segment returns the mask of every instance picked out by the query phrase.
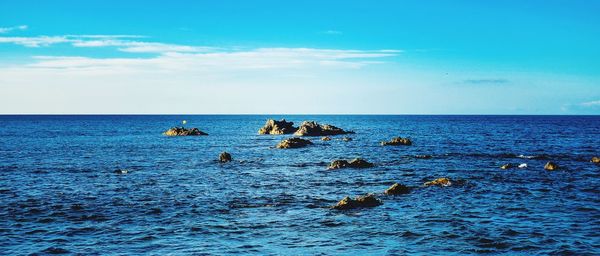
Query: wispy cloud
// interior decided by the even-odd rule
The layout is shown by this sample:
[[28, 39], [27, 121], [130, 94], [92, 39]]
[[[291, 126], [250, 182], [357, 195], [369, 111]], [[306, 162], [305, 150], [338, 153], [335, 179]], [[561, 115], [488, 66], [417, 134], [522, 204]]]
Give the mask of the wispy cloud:
[[580, 103], [581, 106], [586, 107], [600, 107], [600, 100], [595, 100], [597, 101], [592, 101]]
[[320, 32], [323, 34], [332, 35], [342, 35], [343, 33], [342, 31], [336, 30], [328, 30]]
[[6, 27], [0, 27], [0, 33], [7, 33], [12, 31], [21, 30], [25, 30], [29, 27], [26, 25], [18, 25], [20, 26]]
[[466, 79], [468, 80], [463, 80], [463, 83], [470, 84], [474, 84], [478, 85], [483, 84], [504, 84], [509, 83], [509, 80], [505, 79]]

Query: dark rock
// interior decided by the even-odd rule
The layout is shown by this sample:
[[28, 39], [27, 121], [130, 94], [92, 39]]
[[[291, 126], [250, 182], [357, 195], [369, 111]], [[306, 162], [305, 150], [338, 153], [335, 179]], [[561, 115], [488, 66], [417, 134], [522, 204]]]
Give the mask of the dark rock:
[[374, 164], [368, 162], [360, 158], [357, 158], [350, 161], [344, 160], [336, 160], [331, 163], [328, 167], [328, 169], [332, 169], [349, 168], [369, 168], [374, 166]]
[[384, 194], [391, 195], [397, 195], [406, 194], [410, 193], [411, 189], [408, 187], [404, 185], [397, 183], [396, 183], [384, 191]]
[[220, 152], [219, 158], [219, 162], [224, 163], [232, 161], [232, 156], [227, 152], [222, 152], [221, 154]]
[[126, 169], [117, 169], [113, 171], [115, 174], [127, 174], [129, 171]]
[[500, 167], [502, 169], [510, 169], [515, 167], [513, 164], [509, 163], [507, 164], [505, 164]]
[[443, 187], [450, 186], [452, 185], [452, 181], [448, 178], [439, 178], [432, 181], [426, 182], [425, 181], [424, 186], [439, 186]]
[[281, 149], [294, 148], [299, 148], [307, 146], [313, 144], [311, 141], [299, 138], [289, 138], [291, 139], [286, 139], [277, 144], [277, 146], [276, 147]]
[[193, 136], [204, 135], [208, 135], [208, 134], [201, 131], [197, 128], [193, 128], [189, 129], [182, 127], [173, 127], [163, 133], [164, 135], [169, 136]]
[[271, 119], [269, 119], [263, 127], [259, 129], [258, 133], [262, 135], [267, 134], [277, 135], [286, 134], [291, 134], [295, 132], [299, 128], [293, 127], [293, 122], [288, 122], [284, 119], [278, 121]]
[[545, 170], [549, 171], [553, 171], [559, 169], [559, 168], [558, 164], [557, 164], [553, 162], [547, 162], [544, 167]]
[[430, 155], [415, 155], [415, 158], [420, 159], [430, 159], [433, 157]]
[[334, 206], [331, 208], [338, 210], [346, 210], [360, 208], [366, 208], [375, 207], [383, 204], [382, 202], [373, 195], [371, 194], [367, 194], [369, 195], [359, 196], [354, 199], [349, 198], [351, 197], [345, 197]]
[[324, 136], [344, 134], [350, 134], [355, 132], [350, 131], [346, 131], [342, 129], [328, 124], [320, 125], [313, 121], [304, 121], [298, 129], [293, 135], [300, 136]]
[[332, 139], [330, 137], [326, 136], [325, 136], [320, 139], [323, 141], [329, 141]]
[[600, 164], [600, 157], [593, 157], [590, 162], [598, 164]]
[[391, 146], [404, 145], [409, 146], [407, 145], [412, 145], [412, 141], [411, 140], [407, 138], [406, 138], [397, 137], [393, 138], [389, 141], [385, 142], [387, 141], [381, 142], [382, 147], [383, 146], [387, 146], [389, 145]]

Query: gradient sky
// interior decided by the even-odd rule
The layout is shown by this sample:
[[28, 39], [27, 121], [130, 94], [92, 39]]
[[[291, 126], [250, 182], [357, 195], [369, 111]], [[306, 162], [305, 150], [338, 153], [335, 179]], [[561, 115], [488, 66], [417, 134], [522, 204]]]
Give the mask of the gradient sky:
[[51, 1], [7, 0], [0, 2], [0, 113], [146, 113], [249, 114], [254, 113], [317, 114], [600, 114], [600, 1], [379, 1], [248, 1]]

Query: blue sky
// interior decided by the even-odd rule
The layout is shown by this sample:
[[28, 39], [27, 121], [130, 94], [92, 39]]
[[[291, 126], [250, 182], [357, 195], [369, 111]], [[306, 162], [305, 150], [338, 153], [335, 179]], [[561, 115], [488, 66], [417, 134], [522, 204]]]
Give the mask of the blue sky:
[[600, 1], [410, 1], [305, 1], [295, 3], [276, 1], [1, 1], [0, 6], [0, 113], [254, 113], [429, 114], [600, 114]]

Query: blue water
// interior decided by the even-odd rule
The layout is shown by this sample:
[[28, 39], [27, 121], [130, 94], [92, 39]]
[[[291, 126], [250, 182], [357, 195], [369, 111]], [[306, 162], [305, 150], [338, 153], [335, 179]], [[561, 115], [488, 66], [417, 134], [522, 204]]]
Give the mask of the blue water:
[[[200, 254], [319, 255], [462, 254], [478, 253], [600, 255], [600, 167], [589, 162], [591, 156], [600, 155], [600, 116], [204, 116], [0, 116], [0, 252], [6, 255], [65, 253], [92, 255], [125, 254]], [[314, 145], [301, 149], [275, 150], [276, 143], [289, 136], [261, 136], [256, 133], [268, 118], [285, 118], [297, 124], [304, 120], [315, 120], [355, 131], [352, 142], [313, 140]], [[395, 182], [418, 187], [424, 182], [440, 176], [466, 180], [462, 186], [417, 188], [410, 195], [384, 197], [381, 192]], [[384, 204], [375, 208], [339, 211], [327, 208], [344, 197], [376, 192]], [[325, 171], [327, 164], [334, 159], [348, 159], [360, 156], [377, 165], [370, 169]], [[160, 133], [186, 119], [189, 127], [197, 127], [211, 135], [196, 137], [165, 137]], [[409, 136], [413, 141], [413, 146], [383, 147], [378, 143], [396, 136]], [[235, 161], [224, 164], [216, 162], [221, 151], [230, 151]], [[544, 171], [542, 166], [551, 159], [564, 168], [555, 172]], [[506, 163], [528, 163], [529, 168], [504, 170], [498, 167]], [[113, 174], [117, 167], [130, 170], [128, 174]], [[420, 154], [434, 155], [432, 159], [415, 159]]]

